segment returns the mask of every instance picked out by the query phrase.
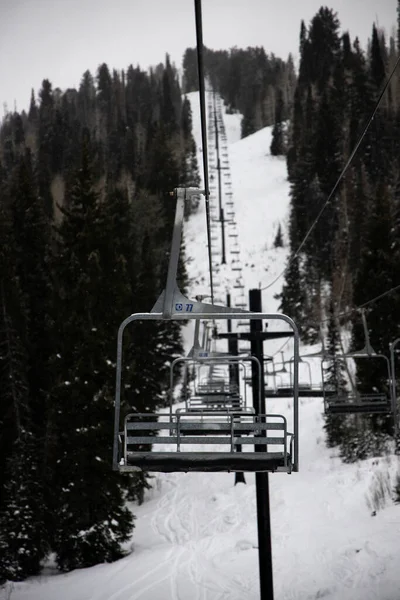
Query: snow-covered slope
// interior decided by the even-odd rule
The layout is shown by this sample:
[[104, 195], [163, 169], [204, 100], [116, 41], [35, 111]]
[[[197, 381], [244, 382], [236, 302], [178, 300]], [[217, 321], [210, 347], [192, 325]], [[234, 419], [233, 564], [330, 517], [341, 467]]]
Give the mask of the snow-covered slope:
[[[302, 397], [300, 409], [300, 473], [290, 475], [274, 474], [270, 476], [275, 596], [277, 600], [400, 600], [400, 575], [397, 558], [400, 530], [400, 508], [392, 504], [391, 493], [398, 460], [391, 456], [346, 466], [324, 444], [322, 399]], [[65, 575], [53, 574], [49, 568], [43, 576], [14, 586], [10, 600], [254, 600], [259, 599], [257, 538], [254, 475], [246, 475], [247, 484], [233, 487], [233, 474], [172, 474], [157, 474], [143, 506], [132, 507], [137, 517], [129, 555], [117, 563], [76, 571]], [[220, 264], [220, 256], [214, 255], [216, 294], [223, 302], [226, 291], [235, 291], [233, 302], [247, 301], [247, 290], [251, 287], [265, 286], [283, 270], [287, 250], [271, 248], [279, 223], [285, 225], [288, 208], [288, 186], [284, 160], [269, 156], [270, 130], [266, 129], [239, 141], [240, 115], [224, 115], [227, 138], [231, 186], [224, 186], [224, 201], [229, 187], [232, 193], [235, 230], [239, 237], [228, 238], [227, 266]], [[208, 292], [206, 229], [204, 207], [186, 225], [186, 244], [189, 272], [192, 281], [190, 295]], [[263, 293], [263, 309], [271, 313], [278, 309], [274, 296], [283, 284], [281, 279]], [[201, 146], [197, 95], [191, 94], [196, 141]], [[289, 408], [288, 399], [268, 400], [268, 411], [277, 412]], [[265, 348], [268, 353], [278, 352], [282, 339]], [[239, 276], [245, 288], [231, 287]], [[312, 364], [313, 376], [318, 377], [318, 365]], [[231, 271], [237, 260], [242, 271]], [[220, 242], [215, 228], [216, 248]], [[284, 351], [290, 356], [289, 342]], [[216, 158], [210, 150], [210, 162]]]

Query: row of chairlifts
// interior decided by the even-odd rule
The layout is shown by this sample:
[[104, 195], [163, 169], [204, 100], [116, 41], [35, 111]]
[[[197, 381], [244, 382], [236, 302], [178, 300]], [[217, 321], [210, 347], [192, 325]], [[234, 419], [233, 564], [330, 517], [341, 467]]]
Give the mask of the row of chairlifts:
[[[121, 472], [144, 471], [166, 472], [179, 471], [221, 471], [290, 472], [298, 470], [298, 377], [299, 339], [297, 329], [293, 321], [285, 315], [252, 312], [204, 303], [201, 299], [191, 300], [182, 295], [176, 284], [176, 278], [182, 231], [185, 201], [200, 190], [178, 189], [173, 193], [177, 203], [174, 228], [166, 287], [150, 313], [133, 314], [124, 320], [118, 329], [113, 468]], [[195, 324], [194, 345], [188, 356], [175, 359], [170, 366], [169, 408], [165, 413], [136, 413], [133, 406], [126, 414], [121, 403], [123, 365], [123, 338], [126, 327], [136, 321], [160, 320], [167, 321], [193, 319]], [[251, 355], [237, 356], [212, 352], [206, 344], [199, 344], [198, 337], [200, 321], [214, 324], [219, 321], [237, 321], [245, 319], [265, 323], [276, 320], [285, 322], [292, 329], [294, 341], [293, 377], [293, 404], [290, 417], [292, 432], [288, 431], [288, 421], [285, 415], [266, 413], [261, 388], [261, 365], [257, 358]], [[177, 407], [174, 401], [174, 390], [179, 364], [186, 375], [192, 370], [197, 371], [195, 380], [188, 376], [185, 388], [184, 406]], [[244, 383], [250, 369], [259, 393], [250, 407]]]
[[[374, 351], [370, 343], [365, 313], [361, 312], [365, 339], [365, 347], [360, 351], [330, 355], [326, 350], [322, 341], [321, 351], [299, 357], [299, 396], [316, 397], [323, 397], [325, 414], [379, 414], [384, 415], [392, 414], [397, 424], [397, 409], [395, 363], [395, 347], [400, 340], [396, 340], [390, 347], [390, 359], [383, 354], [379, 354]], [[331, 381], [328, 373], [341, 362], [346, 364], [346, 369], [349, 373], [349, 362], [358, 360], [383, 361], [387, 372], [386, 385], [382, 390], [372, 389], [367, 392], [359, 392], [352, 377], [348, 377], [351, 390], [337, 388]], [[292, 359], [284, 360], [282, 351], [282, 361], [267, 363], [266, 373], [267, 381], [272, 380], [273, 385], [265, 389], [265, 397], [291, 397], [293, 392]], [[320, 359], [321, 375], [320, 383], [313, 384], [311, 366], [308, 359]]]

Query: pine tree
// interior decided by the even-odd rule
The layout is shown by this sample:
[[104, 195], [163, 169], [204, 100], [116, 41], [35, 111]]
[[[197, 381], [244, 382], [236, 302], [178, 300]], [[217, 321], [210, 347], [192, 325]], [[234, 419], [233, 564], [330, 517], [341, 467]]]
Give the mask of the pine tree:
[[374, 23], [372, 33], [371, 53], [370, 60], [370, 74], [373, 85], [376, 91], [380, 91], [385, 78], [385, 63], [382, 54], [381, 42], [380, 42], [377, 29]]
[[96, 79], [97, 83], [97, 89], [96, 102], [99, 112], [100, 119], [99, 130], [100, 138], [105, 145], [107, 137], [111, 130], [112, 126], [112, 80], [108, 64], [104, 63], [98, 67]]
[[316, 83], [320, 94], [325, 89], [334, 70], [340, 50], [340, 42], [338, 33], [340, 25], [337, 14], [327, 7], [321, 7], [310, 23], [308, 38], [309, 45], [307, 57], [309, 64], [309, 81]]
[[51, 374], [50, 361], [52, 357], [52, 295], [50, 267], [52, 241], [49, 221], [45, 213], [43, 202], [39, 198], [33, 174], [31, 152], [27, 149], [24, 155], [20, 157], [19, 164], [11, 184], [13, 226], [16, 251], [15, 259], [16, 271], [25, 305], [27, 322], [27, 333], [24, 341], [28, 358], [28, 382], [30, 393], [33, 424], [35, 428], [35, 436], [43, 436], [46, 423], [46, 410], [48, 402], [48, 395], [51, 385]]
[[285, 278], [285, 282], [282, 288], [282, 292], [280, 296], [280, 305], [279, 310], [293, 319], [297, 326], [301, 335], [305, 333], [304, 312], [305, 297], [301, 280], [300, 264], [299, 257], [295, 255], [290, 255], [288, 260], [289, 264]]
[[274, 242], [274, 248], [283, 247], [283, 238], [281, 225], [279, 223], [278, 228]]
[[183, 92], [186, 94], [198, 90], [198, 72], [197, 63], [196, 48], [186, 48], [183, 58]]
[[[340, 335], [334, 309], [334, 303], [332, 297], [332, 291], [330, 289], [329, 314], [327, 341], [328, 364], [324, 371], [324, 385], [327, 390], [333, 390], [339, 397], [346, 394], [346, 380], [344, 375], [345, 367], [343, 359], [337, 357], [342, 351], [340, 345]], [[341, 415], [326, 414], [325, 419], [325, 428], [327, 435], [327, 447], [333, 447], [338, 445], [342, 442], [346, 432], [346, 418]]]
[[[200, 180], [198, 168], [196, 146], [192, 133], [192, 113], [190, 103], [186, 95], [182, 104], [181, 127], [183, 141], [183, 148], [182, 156], [183, 156], [181, 172], [181, 185], [184, 187], [200, 187]], [[196, 211], [199, 205], [200, 196], [192, 198], [190, 203], [185, 203], [185, 217], [188, 218], [190, 214]]]
[[3, 492], [3, 500], [0, 511], [0, 583], [5, 580], [14, 581], [20, 581], [39, 573], [42, 567], [41, 562], [48, 552], [47, 531], [43, 490], [37, 457], [38, 446], [32, 434], [22, 430], [14, 445], [12, 454], [9, 458], [6, 469], [7, 479]]
[[[104, 207], [94, 189], [89, 159], [90, 153], [90, 142], [87, 133], [82, 144], [82, 161], [59, 232], [60, 238], [60, 253], [57, 272], [61, 282], [59, 302], [60, 320], [59, 382], [52, 395], [57, 407], [55, 425], [57, 433], [57, 446], [55, 450], [53, 511], [55, 516], [53, 545], [59, 567], [64, 570], [112, 561], [122, 556], [121, 543], [127, 540], [132, 528], [132, 516], [124, 506], [124, 496], [121, 477], [109, 472], [108, 460], [111, 454], [113, 407], [111, 393], [113, 374], [111, 368], [110, 341], [115, 334], [117, 317], [107, 291], [127, 280], [121, 276], [121, 262], [116, 264], [114, 254], [109, 255], [113, 238], [104, 234]], [[121, 291], [129, 294], [129, 287]]]
[[[349, 154], [353, 151], [367, 121], [367, 116], [371, 111], [371, 103], [367, 81], [367, 71], [365, 57], [361, 49], [358, 37], [354, 42], [351, 57], [351, 63], [350, 74], [348, 84], [349, 89], [348, 93], [349, 97], [349, 124], [348, 147], [347, 153]], [[356, 157], [353, 167], [357, 162], [358, 157]]]
[[[392, 147], [389, 151], [391, 135], [389, 130], [388, 115], [385, 115], [386, 110], [383, 103], [377, 112], [369, 128], [364, 141], [364, 161], [372, 181], [375, 185], [381, 178], [382, 171], [389, 171], [390, 154]], [[376, 27], [373, 25], [368, 77], [369, 90], [371, 106], [371, 111], [376, 102], [381, 91], [386, 77], [386, 70], [383, 52]]]
[[34, 90], [32, 88], [31, 92], [30, 107], [29, 106], [28, 118], [30, 122], [35, 123], [37, 122], [38, 116], [38, 110], [36, 102]]
[[397, 6], [396, 10], [397, 14], [397, 29], [396, 33], [397, 33], [396, 37], [397, 47], [397, 52], [400, 52], [400, 0], [397, 0]]
[[270, 151], [273, 156], [281, 155], [285, 154], [284, 134], [283, 129], [283, 94], [281, 89], [278, 89], [275, 110], [275, 121], [274, 126], [272, 132], [272, 139], [270, 149]]
[[[22, 578], [34, 572], [49, 547], [56, 552], [59, 566], [65, 570], [121, 556], [121, 541], [126, 540], [132, 526], [132, 516], [123, 508], [126, 495], [140, 499], [149, 483], [145, 474], [138, 477], [121, 477], [109, 472], [112, 439], [115, 348], [117, 326], [138, 306], [138, 285], [147, 286], [141, 264], [144, 245], [152, 255], [154, 281], [142, 292], [154, 301], [163, 286], [174, 207], [168, 192], [181, 183], [193, 185], [197, 176], [196, 156], [189, 105], [183, 106], [175, 67], [167, 64], [148, 73], [129, 66], [126, 77], [101, 65], [96, 87], [89, 71], [84, 74], [79, 90], [53, 91], [51, 83], [44, 79], [37, 104], [32, 93], [29, 115], [9, 114], [0, 127], [0, 282], [4, 287], [0, 319], [0, 418], [3, 434], [0, 438], [0, 542], [2, 549], [9, 547], [8, 562], [1, 563], [2, 577]], [[158, 368], [151, 374], [157, 394], [149, 408], [165, 402], [166, 374], [170, 357], [182, 352], [179, 322], [168, 328], [163, 322], [155, 333], [156, 347], [148, 345], [150, 359]], [[127, 332], [127, 359], [124, 376], [129, 385], [135, 359], [131, 333]], [[16, 556], [14, 532], [18, 529], [25, 535], [24, 555]], [[81, 151], [85, 127], [91, 130], [83, 159]], [[27, 509], [17, 514], [19, 500]], [[160, 122], [163, 110], [168, 122]], [[19, 425], [19, 412], [23, 417], [23, 427]], [[181, 262], [180, 275], [185, 278]]]
[[28, 380], [28, 360], [25, 349], [27, 319], [26, 314], [26, 306], [16, 271], [16, 244], [12, 229], [12, 216], [4, 199], [0, 206], [0, 230], [2, 242], [0, 249], [0, 422], [2, 433], [0, 440], [0, 581], [7, 580], [20, 580], [39, 572], [41, 561], [47, 550], [43, 495], [39, 447], [32, 431], [30, 399]]
[[38, 132], [38, 139], [37, 174], [39, 195], [41, 197], [46, 214], [51, 218], [53, 217], [53, 200], [50, 189], [52, 175], [51, 171], [52, 159], [52, 142], [54, 115], [54, 100], [53, 96], [52, 85], [49, 80], [45, 79], [42, 83], [42, 87], [39, 93], [40, 103], [39, 109]]

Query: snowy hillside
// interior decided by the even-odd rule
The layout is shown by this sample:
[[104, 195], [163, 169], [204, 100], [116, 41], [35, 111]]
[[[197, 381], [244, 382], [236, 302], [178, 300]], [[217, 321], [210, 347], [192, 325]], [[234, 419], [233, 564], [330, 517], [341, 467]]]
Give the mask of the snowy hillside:
[[[400, 533], [400, 507], [394, 506], [390, 498], [397, 467], [397, 458], [391, 456], [345, 466], [324, 443], [322, 399], [318, 398], [300, 398], [300, 473], [270, 475], [275, 599], [280, 600], [400, 600], [400, 575], [397, 557]], [[247, 485], [233, 486], [234, 474], [171, 473], [157, 475], [143, 505], [132, 507], [137, 518], [129, 555], [115, 563], [59, 575], [49, 566], [41, 577], [14, 585], [10, 600], [259, 600], [256, 516], [254, 475], [246, 474]], [[286, 225], [288, 213], [288, 188], [285, 160], [269, 156], [271, 130], [265, 129], [240, 141], [240, 115], [223, 115], [227, 145], [225, 160], [224, 205], [230, 203], [230, 223], [227, 227], [227, 265], [221, 265], [219, 229], [214, 221], [213, 241], [216, 299], [224, 303], [227, 291], [231, 291], [234, 306], [247, 302], [248, 288], [268, 285], [284, 268], [287, 248], [272, 248], [279, 222]], [[186, 224], [186, 248], [191, 286], [190, 295], [209, 293], [205, 214], [204, 207]], [[274, 313], [278, 307], [274, 296], [281, 288], [282, 278], [263, 292], [263, 310]], [[201, 163], [198, 94], [191, 94], [194, 128]], [[290, 402], [284, 399], [267, 399], [269, 412], [278, 412], [289, 408]], [[276, 340], [265, 346], [266, 353], [278, 353], [285, 340]], [[216, 160], [210, 131], [210, 166]], [[311, 364], [313, 378], [318, 379], [318, 364]], [[291, 343], [285, 343], [285, 357], [291, 356]], [[188, 345], [191, 333], [187, 332]]]

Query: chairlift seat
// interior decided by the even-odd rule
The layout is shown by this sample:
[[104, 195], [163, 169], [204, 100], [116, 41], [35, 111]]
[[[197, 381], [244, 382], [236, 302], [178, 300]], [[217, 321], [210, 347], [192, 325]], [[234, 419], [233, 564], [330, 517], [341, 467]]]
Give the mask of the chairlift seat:
[[[298, 395], [300, 397], [322, 397], [331, 396], [336, 392], [330, 391], [324, 391], [322, 387], [318, 385], [311, 385], [307, 383], [299, 384]], [[278, 386], [277, 388], [273, 387], [265, 387], [265, 396], [268, 398], [274, 398], [278, 397], [283, 398], [292, 398], [294, 395], [294, 388], [291, 386]]]
[[[197, 417], [188, 411], [182, 411], [170, 415], [144, 414], [132, 413], [125, 418], [124, 432], [120, 435], [123, 441], [119, 467], [119, 471], [128, 472], [141, 470], [159, 472], [186, 471], [256, 471], [271, 472], [280, 471], [292, 473], [293, 435], [287, 431], [286, 419], [281, 415], [257, 415], [244, 412], [241, 416], [237, 413], [218, 415], [208, 412]], [[255, 451], [237, 453], [235, 450], [237, 445], [253, 446]], [[211, 451], [193, 449], [194, 445], [209, 446]], [[143, 445], [151, 444], [153, 448], [151, 452], [143, 452]], [[268, 446], [278, 447], [278, 451], [269, 451]], [[269, 435], [270, 430], [277, 433], [273, 436]]]
[[351, 414], [355, 413], [376, 414], [387, 414], [392, 411], [391, 400], [384, 394], [360, 394], [356, 395], [352, 394], [353, 395], [331, 396], [325, 403], [325, 412], [328, 414]]
[[222, 394], [218, 392], [208, 392], [210, 393], [195, 395], [190, 397], [187, 404], [189, 410], [196, 409], [200, 407], [211, 409], [216, 409], [227, 408], [239, 410], [242, 407], [243, 403], [241, 396], [237, 394], [230, 394], [228, 393]]

